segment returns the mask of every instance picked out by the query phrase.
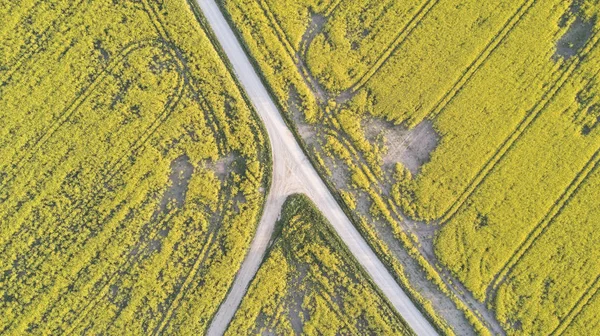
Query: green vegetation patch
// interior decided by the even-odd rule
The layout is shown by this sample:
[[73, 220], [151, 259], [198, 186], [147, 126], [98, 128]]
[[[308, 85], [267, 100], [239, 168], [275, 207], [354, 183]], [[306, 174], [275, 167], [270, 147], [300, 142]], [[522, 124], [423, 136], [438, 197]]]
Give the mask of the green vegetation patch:
[[310, 200], [305, 195], [292, 195], [285, 202], [277, 228], [277, 232], [269, 251], [232, 321], [226, 334], [231, 335], [270, 333], [282, 335], [303, 334], [335, 335], [340, 334], [363, 335], [367, 334], [386, 335], [412, 335], [411, 331], [389, 303], [382, 297], [358, 263], [343, 244], [330, 225]]
[[270, 161], [266, 139], [258, 119], [246, 103], [204, 28], [186, 1], [138, 1], [27, 0], [3, 2], [0, 9], [0, 158], [0, 334], [202, 334], [225, 295], [248, 248], [260, 215], [269, 176]]

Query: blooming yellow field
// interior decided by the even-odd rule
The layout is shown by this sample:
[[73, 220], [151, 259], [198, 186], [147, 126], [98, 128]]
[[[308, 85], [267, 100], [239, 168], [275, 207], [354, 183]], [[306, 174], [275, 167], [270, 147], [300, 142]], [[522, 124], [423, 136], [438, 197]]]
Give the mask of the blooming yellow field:
[[569, 1], [502, 0], [406, 1], [327, 1], [221, 0], [222, 5], [307, 150], [374, 249], [419, 302], [440, 330], [449, 333], [535, 333], [567, 332], [585, 334], [592, 330], [593, 312], [600, 270], [595, 253], [588, 253], [598, 241], [591, 231], [595, 229], [594, 181], [600, 156], [598, 82], [600, 55], [597, 17], [600, 6], [595, 0]]
[[198, 334], [204, 331], [228, 289], [248, 247], [258, 221], [268, 180], [270, 161], [262, 126], [247, 104], [192, 8], [184, 1], [91, 1], [71, 0], [41, 1], [5, 1], [0, 4], [0, 158], [0, 334], [93, 334]]
[[312, 335], [337, 334], [360, 335], [370, 334], [385, 335], [412, 335], [410, 331], [391, 305], [383, 298], [326, 220], [307, 197], [303, 195], [292, 195], [286, 201], [283, 207], [273, 244], [252, 283], [226, 333], [230, 335], [242, 335], [270, 333], [280, 335], [303, 334]]

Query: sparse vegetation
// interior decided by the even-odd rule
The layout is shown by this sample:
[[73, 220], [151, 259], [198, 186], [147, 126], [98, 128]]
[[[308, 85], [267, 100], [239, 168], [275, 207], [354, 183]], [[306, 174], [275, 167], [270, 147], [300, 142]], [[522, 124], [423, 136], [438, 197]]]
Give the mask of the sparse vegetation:
[[2, 2], [0, 10], [0, 158], [0, 334], [201, 334], [229, 288], [251, 240], [261, 212], [270, 164], [266, 139], [258, 119], [249, 108], [203, 27], [186, 1], [81, 1], [77, 0], [25, 1]]

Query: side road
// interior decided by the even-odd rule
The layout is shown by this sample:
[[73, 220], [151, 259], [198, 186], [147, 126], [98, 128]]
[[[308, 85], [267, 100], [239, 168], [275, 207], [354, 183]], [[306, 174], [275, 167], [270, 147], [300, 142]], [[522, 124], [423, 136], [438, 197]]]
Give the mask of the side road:
[[265, 125], [271, 144], [273, 159], [273, 172], [271, 189], [267, 198], [263, 214], [249, 251], [237, 275], [226, 299], [220, 307], [208, 330], [208, 335], [222, 335], [225, 331], [244, 295], [250, 282], [260, 266], [282, 205], [289, 194], [296, 193], [303, 193], [309, 196], [332, 225], [351, 252], [414, 332], [418, 335], [438, 335], [435, 330], [396, 282], [347, 217], [306, 156], [287, 126], [240, 44], [214, 0], [196, 0], [230, 62], [238, 79]]

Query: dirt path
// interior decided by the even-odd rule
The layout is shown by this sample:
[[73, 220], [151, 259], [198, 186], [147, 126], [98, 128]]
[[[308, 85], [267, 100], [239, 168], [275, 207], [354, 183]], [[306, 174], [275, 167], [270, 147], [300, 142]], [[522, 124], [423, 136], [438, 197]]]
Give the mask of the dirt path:
[[234, 69], [236, 76], [259, 114], [267, 129], [271, 143], [273, 159], [273, 173], [271, 189], [265, 204], [264, 212], [249, 251], [236, 277], [228, 295], [216, 314], [208, 330], [208, 335], [222, 335], [226, 329], [245, 293], [249, 284], [260, 265], [273, 231], [276, 220], [286, 197], [293, 193], [306, 193], [323, 213], [352, 253], [384, 294], [417, 335], [437, 335], [435, 330], [399, 286], [347, 217], [309, 161], [283, 120], [281, 115], [214, 0], [196, 0]]

